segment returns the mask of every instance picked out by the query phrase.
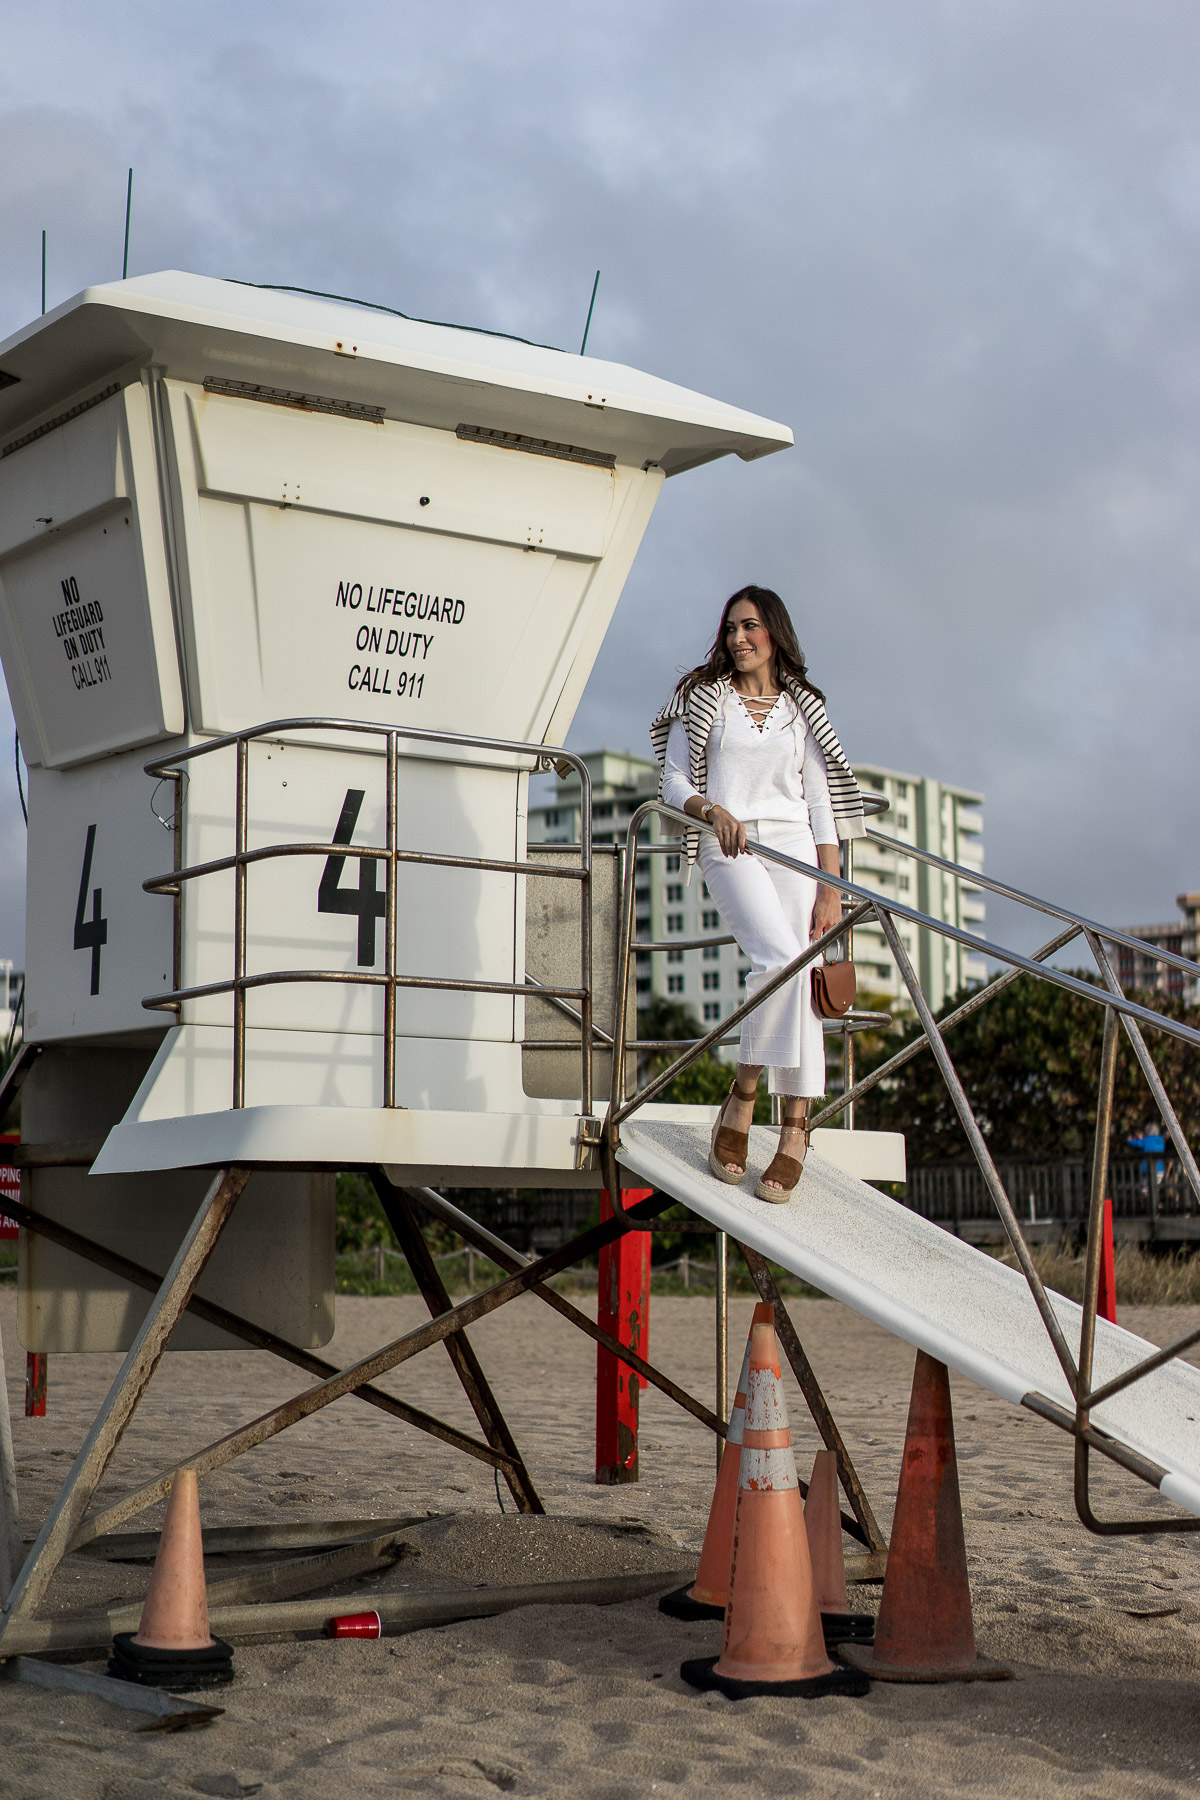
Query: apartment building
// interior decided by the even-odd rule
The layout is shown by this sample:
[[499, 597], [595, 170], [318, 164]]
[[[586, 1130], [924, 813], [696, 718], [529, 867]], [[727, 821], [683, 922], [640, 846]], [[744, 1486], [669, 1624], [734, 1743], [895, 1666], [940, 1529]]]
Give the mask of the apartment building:
[[[1188, 978], [1184, 971], [1157, 962], [1149, 955], [1118, 944], [1110, 944], [1118, 977], [1123, 988], [1179, 999], [1190, 1005], [1200, 1003], [1200, 982]], [[1122, 927], [1125, 932], [1158, 947], [1195, 960], [1200, 958], [1200, 891], [1177, 895], [1176, 903], [1181, 916], [1171, 922], [1148, 925], [1129, 925]]]
[[15, 969], [13, 962], [7, 959], [0, 959], [0, 1061], [10, 1040], [20, 1041], [20, 1027], [16, 1020], [16, 1014], [23, 990], [24, 980], [23, 972]]
[[[983, 868], [983, 795], [933, 778], [900, 773], [876, 764], [855, 765], [855, 774], [863, 790], [881, 794], [888, 800], [888, 812], [867, 822], [879, 836], [853, 841], [853, 872], [863, 885], [976, 936], [984, 936], [986, 919], [985, 892], [968, 877], [936, 869], [878, 840], [883, 837], [928, 852], [980, 875]], [[971, 947], [900, 923], [900, 937], [916, 968], [921, 988], [935, 1011], [960, 991], [988, 980], [987, 964]], [[857, 929], [853, 946], [861, 988], [904, 1005], [907, 993], [880, 928], [874, 925]]]
[[[886, 834], [977, 870], [982, 868], [982, 795], [871, 765], [854, 770], [863, 788], [886, 795], [891, 809], [877, 823]], [[645, 851], [637, 857], [635, 876], [635, 934], [640, 941], [667, 944], [728, 935], [698, 868], [689, 880], [678, 838], [653, 818]], [[713, 942], [696, 949], [637, 953], [636, 980], [640, 1005], [656, 994], [686, 1005], [708, 1027], [726, 1017], [742, 999], [748, 964], [736, 945]], [[855, 840], [853, 873], [868, 887], [981, 935], [985, 916], [982, 891], [962, 878], [929, 869], [874, 840]], [[601, 749], [583, 756], [592, 780], [594, 841], [624, 844], [631, 815], [645, 799], [657, 793], [658, 769], [653, 760]], [[900, 933], [917, 969], [922, 988], [936, 1008], [962, 988], [988, 979], [984, 962], [965, 948], [902, 924]], [[559, 779], [552, 799], [530, 807], [529, 842], [579, 842], [581, 789], [573, 772]], [[883, 998], [889, 1009], [904, 1006], [903, 985], [880, 931], [861, 928], [855, 933], [854, 952], [863, 991]]]

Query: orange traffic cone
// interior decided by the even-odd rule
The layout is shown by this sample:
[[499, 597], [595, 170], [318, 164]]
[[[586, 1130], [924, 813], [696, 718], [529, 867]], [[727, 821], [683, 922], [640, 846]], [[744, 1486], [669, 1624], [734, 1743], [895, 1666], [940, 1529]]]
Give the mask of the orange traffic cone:
[[[667, 1615], [686, 1620], [724, 1617], [732, 1552], [751, 1340], [749, 1336], [735, 1393], [696, 1578], [691, 1586], [677, 1589], [659, 1599], [659, 1610]], [[751, 1327], [764, 1322], [773, 1325], [773, 1306], [759, 1301], [755, 1306]]]
[[1013, 1670], [976, 1655], [957, 1470], [948, 1371], [944, 1364], [918, 1350], [888, 1561], [873, 1648], [846, 1645], [841, 1654], [856, 1667], [879, 1679], [924, 1682], [1009, 1678]]
[[849, 1611], [835, 1452], [824, 1449], [816, 1453], [804, 1507], [804, 1519], [816, 1595], [827, 1649], [845, 1642], [871, 1643], [875, 1627], [874, 1615]]
[[173, 1690], [191, 1690], [225, 1684], [233, 1679], [231, 1646], [212, 1637], [209, 1628], [196, 1471], [186, 1467], [177, 1474], [171, 1487], [163, 1529], [137, 1633], [116, 1633], [108, 1667], [110, 1675], [137, 1683]]
[[864, 1695], [870, 1685], [859, 1671], [835, 1666], [827, 1657], [813, 1583], [799, 1489], [783, 1397], [781, 1374], [773, 1323], [765, 1322], [752, 1326], [745, 1417], [723, 1649], [719, 1659], [699, 1659], [683, 1663], [680, 1675], [694, 1687], [719, 1690], [734, 1699], [764, 1694], [810, 1698], [833, 1694]]

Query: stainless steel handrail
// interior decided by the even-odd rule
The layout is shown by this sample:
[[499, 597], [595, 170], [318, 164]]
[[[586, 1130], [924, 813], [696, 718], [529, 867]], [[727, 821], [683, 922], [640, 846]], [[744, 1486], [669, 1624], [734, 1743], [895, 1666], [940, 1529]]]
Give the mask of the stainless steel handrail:
[[[1106, 941], [1132, 948], [1154, 960], [1179, 969], [1200, 980], [1200, 963], [1131, 935], [1045, 901], [1009, 884], [1002, 883], [967, 865], [952, 862], [924, 849], [887, 836], [869, 827], [866, 836], [890, 850], [895, 851], [960, 878], [969, 885], [981, 888], [1094, 934]], [[973, 937], [974, 943], [983, 944], [984, 940]]]
[[[209, 740], [144, 765], [147, 776], [176, 784], [177, 865], [182, 834], [185, 764], [227, 748], [235, 751], [234, 849], [232, 855], [173, 870], [143, 883], [144, 891], [172, 897], [175, 909], [176, 968], [172, 990], [142, 999], [144, 1009], [180, 1012], [184, 1001], [227, 993], [233, 996], [233, 1109], [245, 1105], [246, 996], [251, 989], [300, 983], [331, 983], [384, 989], [383, 1105], [395, 1108], [396, 993], [399, 987], [577, 1000], [579, 1004], [582, 1116], [590, 1116], [593, 1108], [593, 984], [591, 778], [582, 756], [540, 745], [409, 726], [384, 725], [327, 717], [276, 720]], [[580, 981], [578, 986], [549, 987], [535, 982], [508, 983], [400, 975], [396, 969], [397, 914], [396, 871], [401, 862], [488, 872], [547, 876], [578, 881], [580, 888]], [[582, 811], [579, 867], [542, 866], [540, 862], [476, 858], [401, 849], [397, 841], [397, 805], [399, 742], [533, 759], [531, 773], [565, 761], [579, 773]], [[248, 868], [253, 864], [291, 856], [319, 855], [385, 862], [384, 972], [336, 970], [274, 971], [251, 975], [246, 970], [248, 927]], [[300, 731], [346, 733], [384, 740], [386, 768], [384, 847], [289, 842], [249, 850], [249, 744]], [[181, 907], [183, 883], [230, 870], [234, 875], [234, 971], [230, 980], [185, 986], [180, 983]], [[444, 759], [463, 766], [476, 766], [472, 758], [461, 754]]]
[[[1078, 1516], [1088, 1529], [1104, 1535], [1200, 1530], [1200, 1518], [1099, 1520], [1093, 1511], [1088, 1486], [1088, 1454], [1094, 1448], [1156, 1487], [1167, 1472], [1091, 1424], [1092, 1409], [1137, 1382], [1200, 1340], [1197, 1329], [1093, 1390], [1091, 1368], [1098, 1302], [1099, 1236], [1107, 1174], [1118, 1027], [1125, 1031], [1199, 1203], [1200, 1170], [1141, 1034], [1142, 1024], [1199, 1048], [1200, 1032], [1126, 998], [1103, 947], [1106, 942], [1142, 943], [978, 875], [972, 870], [871, 832], [880, 841], [1060, 919], [1068, 925], [1030, 958], [868, 890], [844, 876], [837, 876], [750, 840], [751, 852], [836, 888], [853, 906], [838, 925], [785, 967], [762, 990], [621, 1104], [614, 1075], [600, 1153], [611, 1193], [619, 1193], [617, 1160], [620, 1126], [728, 1030], [862, 918], [871, 914], [883, 933], [923, 1031], [920, 1037], [817, 1116], [822, 1120], [853, 1103], [854, 1098], [923, 1049], [932, 1051], [1062, 1370], [1075, 1397], [1074, 1413], [1032, 1390], [1022, 1403], [1072, 1434], [1076, 1446], [1075, 1500]], [[1093, 1163], [1083, 1317], [1078, 1360], [1073, 1355], [945, 1043], [945, 1032], [1003, 991], [1020, 974], [1031, 974], [1106, 1009]], [[935, 1020], [896, 924], [897, 919], [974, 948], [1008, 965], [1007, 972], [970, 997], [941, 1022]], [[668, 817], [699, 831], [713, 828], [660, 802], [647, 801], [630, 820], [615, 989], [618, 1006], [613, 1072], [625, 1047], [623, 1019], [632, 959], [633, 873], [638, 834], [651, 814]], [[1044, 960], [1083, 933], [1101, 974], [1102, 985], [1089, 983], [1047, 965]], [[1162, 959], [1189, 969], [1196, 966], [1167, 952]]]

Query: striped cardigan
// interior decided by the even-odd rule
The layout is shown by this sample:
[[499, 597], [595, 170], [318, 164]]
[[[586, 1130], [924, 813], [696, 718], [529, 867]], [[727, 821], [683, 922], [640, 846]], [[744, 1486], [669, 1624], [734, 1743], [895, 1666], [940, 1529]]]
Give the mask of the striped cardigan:
[[[865, 835], [865, 816], [859, 787], [821, 701], [792, 677], [784, 674], [780, 685], [794, 700], [825, 757], [831, 804], [840, 839]], [[727, 677], [715, 682], [698, 684], [684, 697], [677, 691], [650, 725], [650, 737], [660, 769], [660, 796], [670, 726], [677, 718], [683, 721], [688, 739], [690, 776], [694, 786], [702, 793], [707, 793], [707, 744], [723, 691], [731, 685]], [[694, 864], [699, 848], [700, 832], [688, 830], [683, 837], [689, 865]]]

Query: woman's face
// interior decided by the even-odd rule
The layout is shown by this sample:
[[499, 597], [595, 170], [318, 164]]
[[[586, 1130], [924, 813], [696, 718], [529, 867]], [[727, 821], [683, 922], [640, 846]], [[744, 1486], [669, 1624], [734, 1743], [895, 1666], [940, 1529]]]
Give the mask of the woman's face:
[[755, 606], [748, 601], [738, 601], [730, 610], [726, 621], [725, 645], [737, 675], [761, 673], [769, 675], [774, 657], [774, 643]]

